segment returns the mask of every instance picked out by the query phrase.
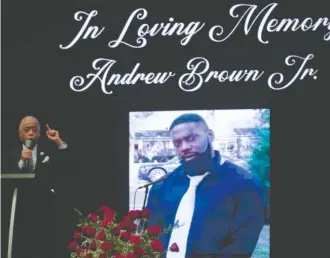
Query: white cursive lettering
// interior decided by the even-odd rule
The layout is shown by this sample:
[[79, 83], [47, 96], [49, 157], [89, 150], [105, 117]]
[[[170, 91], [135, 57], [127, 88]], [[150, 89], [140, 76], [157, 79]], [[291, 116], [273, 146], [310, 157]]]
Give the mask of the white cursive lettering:
[[[274, 73], [269, 76], [268, 81], [268, 85], [271, 89], [276, 90], [282, 90], [287, 88], [291, 85], [297, 80], [303, 80], [307, 75], [311, 76], [315, 79], [318, 78], [314, 75], [319, 71], [311, 68], [305, 68], [306, 64], [308, 61], [314, 59], [314, 54], [310, 54], [305, 57], [298, 56], [296, 55], [292, 55], [288, 56], [285, 60], [285, 64], [288, 66], [293, 66], [295, 65], [297, 60], [298, 60], [302, 61], [298, 69], [295, 74], [288, 83], [281, 86], [284, 80], [284, 75], [281, 73]], [[278, 86], [280, 87], [275, 87]]]
[[209, 62], [206, 58], [202, 57], [196, 57], [192, 59], [187, 63], [187, 68], [191, 73], [186, 73], [182, 75], [179, 79], [178, 83], [180, 88], [184, 91], [188, 92], [192, 92], [196, 91], [201, 88], [202, 84], [205, 82], [211, 82], [211, 79], [215, 79], [219, 82], [235, 82], [244, 81], [246, 82], [250, 80], [255, 81], [259, 79], [264, 73], [264, 71], [252, 70], [239, 70], [229, 71], [225, 70], [219, 71], [209, 71], [210, 66]]
[[181, 22], [175, 22], [174, 18], [170, 17], [167, 22], [163, 22], [150, 25], [145, 23], [140, 26], [137, 31], [137, 37], [136, 41], [137, 45], [130, 44], [124, 41], [123, 40], [127, 32], [135, 17], [140, 20], [146, 19], [148, 13], [146, 9], [141, 8], [134, 11], [130, 16], [124, 26], [117, 40], [110, 41], [108, 46], [112, 48], [116, 48], [121, 43], [128, 46], [132, 48], [144, 48], [147, 44], [147, 36], [152, 37], [159, 35], [162, 36], [170, 36], [175, 35], [180, 36], [184, 36], [180, 42], [183, 46], [187, 45], [195, 34], [196, 34], [204, 27], [205, 23], [197, 22], [191, 22], [186, 25], [185, 23]]
[[80, 11], [76, 12], [74, 16], [75, 21], [80, 21], [83, 19], [83, 15], [87, 16], [87, 17], [84, 23], [78, 33], [72, 41], [66, 46], [64, 46], [61, 44], [58, 46], [62, 49], [68, 49], [72, 47], [77, 43], [80, 38], [85, 39], [89, 38], [90, 37], [93, 39], [97, 38], [102, 32], [103, 32], [104, 28], [103, 26], [100, 30], [98, 26], [88, 26], [90, 21], [93, 17], [97, 16], [98, 12], [95, 10], [91, 11], [93, 12], [88, 13]]
[[[268, 44], [270, 42], [263, 38], [264, 32], [285, 32], [289, 30], [294, 32], [299, 31], [305, 32], [310, 31], [315, 31], [322, 27], [326, 27], [328, 31], [323, 38], [326, 42], [330, 40], [330, 18], [320, 18], [316, 19], [308, 18], [303, 19], [293, 18], [295, 19], [287, 18], [280, 19], [274, 18], [270, 19], [271, 14], [273, 13], [278, 4], [276, 3], [269, 4], [256, 14], [256, 11], [258, 7], [257, 5], [247, 4], [241, 4], [235, 5], [230, 9], [229, 13], [231, 17], [239, 19], [231, 31], [225, 36], [223, 36], [224, 32], [224, 28], [222, 26], [218, 25], [213, 26], [209, 31], [209, 37], [212, 41], [217, 42], [222, 42], [228, 39], [238, 28], [241, 23], [244, 27], [244, 32], [247, 36], [259, 19], [259, 23], [257, 33], [257, 37], [259, 41], [264, 44]], [[236, 13], [237, 9], [241, 9], [242, 7], [247, 9], [240, 15]]]
[[102, 92], [106, 94], [112, 94], [113, 92], [109, 85], [133, 85], [140, 82], [147, 84], [163, 84], [172, 77], [175, 76], [175, 73], [171, 72], [146, 73], [138, 72], [140, 66], [140, 62], [136, 64], [130, 73], [127, 73], [123, 75], [119, 74], [110, 74], [111, 68], [115, 65], [116, 61], [110, 59], [101, 58], [94, 60], [92, 65], [93, 69], [98, 71], [94, 73], [90, 73], [85, 77], [90, 80], [85, 84], [85, 79], [81, 76], [76, 76], [71, 79], [70, 83], [70, 87], [73, 91], [80, 92], [87, 90], [94, 82], [99, 81], [101, 85]]

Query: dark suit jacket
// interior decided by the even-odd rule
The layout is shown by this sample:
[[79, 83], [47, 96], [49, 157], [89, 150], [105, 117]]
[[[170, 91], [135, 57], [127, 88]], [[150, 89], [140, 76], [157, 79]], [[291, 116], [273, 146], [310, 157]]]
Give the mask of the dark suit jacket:
[[[249, 257], [253, 252], [264, 224], [264, 205], [262, 188], [253, 177], [251, 173], [226, 160], [223, 164], [217, 163], [211, 172], [201, 183], [197, 189], [196, 196], [195, 209], [188, 239], [186, 257], [216, 257], [220, 258]], [[167, 180], [162, 183], [153, 186], [150, 191], [147, 206], [152, 212], [148, 225], [161, 223], [162, 226], [167, 227], [174, 224], [175, 215], [179, 204], [189, 185], [189, 180], [184, 173], [182, 165], [169, 175]], [[166, 249], [168, 245], [170, 234], [161, 236], [161, 240]]]
[[[76, 191], [72, 191], [72, 177], [69, 172], [75, 165], [70, 152], [70, 145], [65, 149], [60, 149], [50, 141], [46, 140], [38, 142], [37, 151], [37, 161], [34, 173], [36, 174], [35, 178], [21, 184], [19, 188], [15, 227], [15, 241], [14, 252], [18, 255], [15, 257], [40, 257], [47, 258], [60, 248], [66, 251], [69, 235], [73, 233], [74, 222], [70, 213], [73, 209], [73, 195]], [[18, 164], [21, 157], [22, 146], [20, 142], [5, 154], [7, 154], [3, 164], [2, 171], [5, 173], [26, 173], [26, 171], [19, 169]], [[48, 162], [42, 163], [47, 155], [49, 158]], [[55, 247], [51, 251], [51, 245], [60, 245], [60, 247]], [[32, 250], [35, 246], [38, 250]], [[64, 255], [58, 257], [69, 257]], [[18, 253], [21, 249], [23, 253]]]
[[[61, 190], [61, 184], [59, 184], [61, 181], [66, 179], [65, 172], [71, 165], [71, 161], [69, 153], [69, 147], [61, 150], [55, 145], [51, 142], [47, 141], [42, 141], [38, 143], [37, 150], [37, 161], [34, 173], [36, 174], [35, 179], [35, 184], [39, 187], [45, 190], [50, 189]], [[18, 166], [18, 163], [21, 157], [22, 148], [22, 144], [19, 143], [11, 149], [7, 158], [4, 163], [7, 164], [3, 168], [3, 172], [8, 173], [28, 173], [24, 169], [20, 170]], [[48, 162], [42, 163], [42, 161], [48, 156], [49, 158]]]

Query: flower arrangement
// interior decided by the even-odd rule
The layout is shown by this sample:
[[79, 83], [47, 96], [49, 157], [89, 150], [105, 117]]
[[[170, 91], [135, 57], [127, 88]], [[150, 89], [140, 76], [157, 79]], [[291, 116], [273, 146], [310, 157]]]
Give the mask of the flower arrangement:
[[[97, 212], [92, 213], [85, 217], [77, 210], [81, 217], [81, 221], [77, 226], [77, 230], [74, 234], [74, 240], [69, 245], [72, 258], [158, 258], [167, 252], [163, 246], [159, 239], [160, 234], [168, 234], [172, 227], [162, 230], [160, 226], [155, 225], [145, 228], [145, 226], [151, 213], [149, 209], [137, 210], [130, 210], [121, 222], [117, 222], [114, 210], [107, 206], [101, 206]], [[179, 251], [178, 245], [173, 243], [168, 251], [175, 252]]]

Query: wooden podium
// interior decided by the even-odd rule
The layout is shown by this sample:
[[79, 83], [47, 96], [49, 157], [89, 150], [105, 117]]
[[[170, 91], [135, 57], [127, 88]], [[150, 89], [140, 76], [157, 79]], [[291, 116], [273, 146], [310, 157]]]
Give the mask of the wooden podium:
[[11, 174], [1, 174], [2, 185], [4, 180], [12, 180], [16, 182], [14, 188], [12, 196], [12, 200], [10, 216], [9, 232], [8, 239], [8, 243], [7, 258], [12, 258], [13, 238], [14, 233], [15, 215], [17, 205], [17, 201], [19, 190], [19, 185], [22, 180], [30, 180], [35, 178], [35, 174], [33, 173], [15, 173]]

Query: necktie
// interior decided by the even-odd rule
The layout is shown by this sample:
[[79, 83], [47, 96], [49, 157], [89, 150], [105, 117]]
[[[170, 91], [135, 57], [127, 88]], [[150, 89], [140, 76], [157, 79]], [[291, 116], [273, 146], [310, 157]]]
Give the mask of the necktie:
[[34, 168], [34, 166], [33, 157], [29, 158], [31, 159], [26, 160], [26, 168], [28, 171], [29, 172], [33, 172]]
[[190, 183], [188, 189], [182, 198], [177, 211], [174, 224], [179, 227], [173, 228], [171, 235], [168, 248], [169, 249], [173, 243], [177, 244], [179, 248], [179, 252], [174, 252], [168, 251], [166, 257], [169, 258], [184, 258], [186, 253], [187, 242], [189, 234], [190, 226], [193, 216], [195, 205], [196, 193], [196, 189], [199, 184], [204, 178], [208, 174], [207, 174], [190, 177]]

